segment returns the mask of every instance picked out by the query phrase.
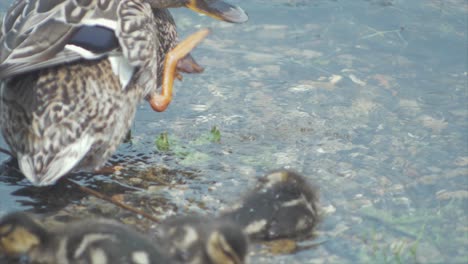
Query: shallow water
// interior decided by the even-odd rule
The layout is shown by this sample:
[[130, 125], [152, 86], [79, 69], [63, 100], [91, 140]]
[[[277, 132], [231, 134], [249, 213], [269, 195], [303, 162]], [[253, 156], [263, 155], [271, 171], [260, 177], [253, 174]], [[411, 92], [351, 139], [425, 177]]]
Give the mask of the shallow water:
[[[289, 167], [301, 172], [320, 186], [324, 219], [318, 227], [316, 238], [298, 243], [302, 245], [318, 244], [311, 249], [275, 256], [257, 246], [250, 263], [462, 263], [468, 261], [467, 192], [468, 163], [467, 50], [467, 2], [460, 0], [370, 0], [364, 1], [256, 0], [252, 1], [232, 1], [248, 11], [251, 20], [243, 25], [225, 24], [186, 10], [174, 10], [181, 37], [203, 27], [210, 27], [214, 32], [192, 54], [206, 69], [202, 75], [186, 76], [177, 85], [174, 100], [166, 113], [154, 113], [145, 103], [140, 106], [132, 131], [132, 142], [123, 144], [112, 161], [126, 168], [119, 173], [92, 177], [80, 173], [73, 178], [110, 195], [125, 193], [130, 200], [150, 201], [148, 207], [166, 214], [200, 212], [214, 213], [224, 208], [254, 184], [256, 177], [278, 167]], [[17, 209], [51, 214], [77, 207], [88, 208], [104, 202], [91, 200], [66, 184], [60, 184], [48, 192], [30, 187], [16, 172], [4, 168], [0, 177], [0, 214]], [[158, 150], [154, 141], [165, 131], [170, 139], [170, 151]], [[215, 125], [221, 132], [221, 141], [210, 140], [210, 131]], [[164, 184], [151, 178], [156, 173], [163, 175]], [[100, 208], [99, 215], [114, 214]]]

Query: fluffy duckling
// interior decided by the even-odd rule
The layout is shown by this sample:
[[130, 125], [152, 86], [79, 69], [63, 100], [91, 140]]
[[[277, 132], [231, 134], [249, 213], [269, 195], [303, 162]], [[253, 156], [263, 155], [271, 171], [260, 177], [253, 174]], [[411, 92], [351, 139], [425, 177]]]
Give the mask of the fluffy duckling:
[[248, 242], [247, 238], [240, 227], [230, 221], [220, 220], [208, 217], [190, 216], [185, 217], [178, 217], [170, 218], [162, 223], [158, 228], [157, 239], [160, 243], [162, 250], [170, 255], [171, 259], [179, 263], [202, 264], [240, 264], [245, 263], [248, 247]]
[[258, 180], [256, 187], [252, 191], [247, 194], [243, 200], [228, 211], [221, 214], [220, 218], [232, 221], [242, 226], [244, 231], [253, 240], [268, 240], [282, 238], [301, 237], [309, 235], [319, 220], [318, 209], [318, 201], [319, 199], [318, 188], [308, 183], [305, 178], [296, 172], [289, 170], [282, 169], [273, 171]]
[[0, 31], [0, 125], [2, 134], [19, 164], [20, 169], [27, 179], [37, 186], [51, 185], [75, 167], [86, 170], [99, 169], [113, 153], [124, 137], [133, 121], [137, 105], [145, 98], [156, 111], [164, 111], [172, 99], [172, 84], [179, 71], [198, 71], [196, 65], [188, 54], [209, 32], [205, 29], [177, 45], [177, 34], [174, 21], [167, 8], [184, 6], [229, 22], [244, 22], [248, 18], [243, 10], [219, 0], [53, 0], [16, 0], [6, 13]]
[[174, 263], [157, 248], [154, 243], [137, 232], [117, 222], [109, 220], [91, 220], [75, 222], [67, 225], [62, 229], [49, 231], [32, 219], [27, 213], [12, 213], [0, 219], [0, 254], [11, 256], [26, 255], [30, 263], [63, 264], [152, 264], [156, 263], [167, 264]]

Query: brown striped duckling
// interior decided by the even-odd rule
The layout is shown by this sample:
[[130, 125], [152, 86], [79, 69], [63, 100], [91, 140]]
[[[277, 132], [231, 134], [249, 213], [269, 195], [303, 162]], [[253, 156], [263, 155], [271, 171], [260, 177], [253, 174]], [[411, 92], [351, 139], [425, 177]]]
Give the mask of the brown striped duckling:
[[32, 184], [38, 186], [51, 185], [74, 168], [89, 170], [100, 168], [114, 152], [128, 131], [133, 120], [138, 103], [145, 98], [156, 111], [164, 111], [171, 101], [173, 80], [178, 76], [178, 71], [199, 71], [188, 54], [209, 32], [205, 29], [178, 44], [175, 23], [167, 8], [183, 6], [225, 21], [237, 23], [247, 21], [247, 16], [243, 10], [219, 0], [15, 0], [7, 12], [0, 27], [0, 125], [3, 136], [13, 155], [18, 161], [20, 170]]
[[15, 256], [26, 255], [29, 263], [62, 264], [152, 264], [160, 263], [165, 264], [174, 263], [159, 250], [152, 241], [126, 226], [115, 221], [102, 219], [81, 221], [70, 223], [62, 229], [48, 230], [34, 220], [27, 213], [11, 213], [0, 219], [0, 255]]
[[176, 217], [170, 218], [165, 221], [158, 227], [157, 240], [160, 241], [161, 249], [166, 253], [170, 255], [171, 259], [179, 263], [202, 264], [240, 264], [244, 263], [248, 252], [248, 241], [240, 226], [237, 225], [230, 221], [216, 219], [211, 217], [189, 216], [184, 217]]
[[305, 178], [296, 172], [290, 170], [280, 169], [271, 172], [265, 176], [260, 178], [255, 188], [245, 196], [241, 202], [225, 212], [221, 214], [220, 218], [232, 221], [242, 226], [246, 234], [253, 240], [267, 240], [283, 238], [303, 237], [311, 234], [312, 230], [319, 221], [318, 206], [319, 195], [318, 188], [307, 182]]

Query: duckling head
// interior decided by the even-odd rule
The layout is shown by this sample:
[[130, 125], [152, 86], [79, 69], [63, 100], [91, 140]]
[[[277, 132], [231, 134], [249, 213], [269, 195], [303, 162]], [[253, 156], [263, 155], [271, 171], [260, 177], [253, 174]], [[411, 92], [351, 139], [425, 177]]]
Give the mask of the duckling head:
[[319, 221], [318, 204], [318, 188], [310, 183], [301, 175], [291, 170], [282, 169], [271, 172], [259, 179], [255, 188], [251, 191], [241, 200], [239, 204], [234, 205], [231, 210], [224, 212], [221, 217], [235, 222], [241, 225], [250, 238], [256, 240], [268, 240], [282, 238], [287, 238], [308, 236]]
[[18, 212], [7, 215], [0, 219], [0, 253], [10, 256], [17, 256], [28, 253], [34, 248], [40, 245], [46, 239], [48, 235], [46, 230], [32, 219], [30, 216], [25, 213]]
[[317, 205], [319, 198], [318, 192], [318, 187], [309, 183], [304, 177], [297, 172], [292, 170], [284, 169], [280, 169], [272, 171], [262, 178], [259, 179], [256, 189], [261, 190], [265, 192], [271, 191], [273, 193], [280, 194], [284, 197], [283, 199], [289, 198], [293, 199], [301, 196], [304, 200], [304, 201], [308, 206], [310, 211], [316, 213], [317, 211]]
[[208, 255], [210, 259], [213, 264], [240, 264], [245, 263], [245, 259], [247, 254], [248, 248], [248, 242], [246, 237], [242, 231], [239, 226], [231, 223], [223, 223], [220, 227], [214, 230], [209, 236], [207, 241], [206, 250]]

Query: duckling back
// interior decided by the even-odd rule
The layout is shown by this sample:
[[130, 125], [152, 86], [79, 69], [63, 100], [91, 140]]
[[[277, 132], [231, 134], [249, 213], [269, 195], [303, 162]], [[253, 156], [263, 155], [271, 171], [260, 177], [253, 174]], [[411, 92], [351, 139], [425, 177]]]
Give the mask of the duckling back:
[[245, 263], [248, 251], [248, 240], [240, 226], [230, 221], [223, 220], [208, 216], [179, 216], [167, 219], [158, 226], [157, 239], [158, 243], [170, 258], [178, 263], [205, 264], [240, 264]]
[[[40, 259], [42, 254], [50, 254], [54, 251], [57, 263], [77, 263], [101, 264], [105, 263], [112, 264], [170, 264], [174, 262], [167, 257], [150, 239], [126, 226], [111, 220], [101, 219], [99, 220], [93, 220], [77, 222], [65, 227], [63, 233], [59, 231], [54, 234], [56, 238], [50, 248], [44, 246], [42, 251], [37, 250], [31, 255], [31, 259]], [[66, 245], [67, 252], [62, 255], [59, 250], [61, 245]]]
[[47, 229], [37, 222], [30, 216], [24, 213], [12, 213], [0, 219], [0, 253], [12, 257], [24, 255], [29, 263], [62, 264], [169, 264], [175, 263], [170, 259], [149, 239], [131, 228], [112, 220], [101, 219], [78, 221], [66, 224], [62, 227]]
[[220, 218], [235, 222], [241, 226], [251, 239], [256, 240], [269, 240], [281, 238], [303, 237], [308, 236], [319, 221], [318, 202], [318, 188], [310, 183], [301, 175], [296, 172], [289, 170], [280, 169], [271, 172], [259, 179], [256, 186], [252, 191], [248, 192], [242, 200], [221, 214]]

